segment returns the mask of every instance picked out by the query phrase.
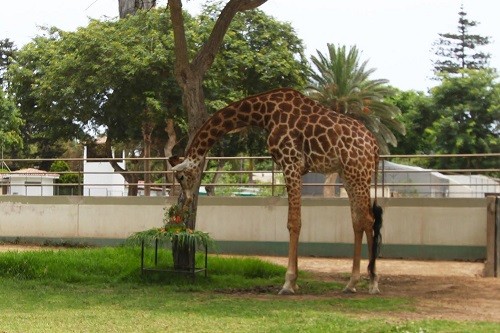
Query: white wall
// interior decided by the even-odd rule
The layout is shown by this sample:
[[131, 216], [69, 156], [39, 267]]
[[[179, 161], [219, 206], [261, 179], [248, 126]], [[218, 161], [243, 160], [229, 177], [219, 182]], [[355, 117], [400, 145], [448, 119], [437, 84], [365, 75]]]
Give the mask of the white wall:
[[[95, 162], [84, 160], [83, 170], [84, 174], [83, 196], [125, 196], [127, 195], [124, 177], [120, 174], [116, 173], [109, 162]], [[84, 147], [84, 159], [87, 159], [87, 147]], [[125, 161], [117, 163], [125, 170]]]
[[23, 176], [11, 175], [10, 180], [10, 192], [9, 194], [13, 195], [34, 196], [54, 196], [54, 177], [34, 176], [29, 175], [27, 176]]
[[[12, 197], [2, 196], [0, 200], [0, 237], [7, 237], [124, 239], [134, 232], [161, 226], [165, 206], [169, 206], [177, 198], [129, 197], [118, 198], [50, 197]], [[486, 199], [428, 199], [392, 198], [379, 201], [384, 208], [384, 225], [382, 229], [384, 244], [448, 246], [486, 246]], [[197, 228], [209, 232], [214, 239], [221, 241], [264, 242], [288, 242], [288, 231], [286, 227], [287, 200], [283, 198], [200, 197]], [[353, 239], [348, 199], [305, 198], [303, 201], [301, 243], [352, 243]]]

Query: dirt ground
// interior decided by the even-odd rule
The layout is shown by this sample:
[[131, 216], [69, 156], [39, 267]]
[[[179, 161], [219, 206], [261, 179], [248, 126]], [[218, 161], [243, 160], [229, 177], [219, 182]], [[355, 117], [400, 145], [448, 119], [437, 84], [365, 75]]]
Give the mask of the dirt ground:
[[[484, 263], [472, 262], [442, 261], [427, 261], [380, 259], [377, 262], [377, 267], [380, 278], [380, 285], [381, 295], [376, 297], [410, 297], [414, 299], [416, 306], [415, 311], [404, 313], [394, 313], [393, 320], [412, 319], [432, 319], [462, 320], [500, 322], [500, 278], [482, 278]], [[312, 272], [322, 279], [347, 283], [351, 268], [351, 259], [345, 259], [300, 257], [299, 262], [299, 269]], [[358, 293], [354, 295], [346, 295], [339, 291], [332, 291], [327, 297], [373, 297], [365, 290], [358, 288]], [[260, 257], [263, 259], [278, 264], [286, 266], [288, 259], [280, 257]], [[367, 267], [368, 261], [362, 261], [362, 267]], [[371, 316], [368, 312], [366, 316]]]
[[[479, 262], [429, 261], [378, 259], [377, 267], [380, 278], [381, 296], [371, 296], [362, 288], [358, 288], [358, 293], [353, 295], [347, 295], [337, 290], [321, 297], [355, 298], [376, 297], [410, 297], [414, 299], [416, 306], [416, 311], [388, 314], [388, 320], [437, 319], [482, 321], [499, 322], [500, 332], [500, 278], [482, 278], [482, 272], [485, 264]], [[300, 257], [299, 262], [299, 269], [312, 272], [319, 278], [329, 281], [335, 281], [347, 284], [352, 264], [350, 259]], [[40, 247], [20, 245], [0, 245], [0, 251], [23, 251], [40, 249]], [[264, 256], [258, 258], [277, 264], [286, 266], [288, 258]], [[312, 297], [309, 295], [296, 295], [295, 298]], [[361, 266], [367, 268], [367, 261], [363, 260]], [[367, 318], [372, 315], [366, 313]], [[44, 246], [42, 249], [51, 249]]]

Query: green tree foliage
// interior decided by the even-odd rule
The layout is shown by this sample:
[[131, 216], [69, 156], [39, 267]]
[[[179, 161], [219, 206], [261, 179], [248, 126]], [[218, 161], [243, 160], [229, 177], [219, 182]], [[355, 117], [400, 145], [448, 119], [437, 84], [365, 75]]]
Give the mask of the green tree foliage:
[[[53, 112], [53, 107], [59, 107], [61, 103], [56, 102], [50, 99], [50, 94], [45, 95], [43, 87], [51, 87], [47, 81], [50, 64], [56, 64], [57, 54], [57, 42], [48, 30], [49, 37], [37, 37], [15, 54], [15, 61], [8, 67], [7, 78], [10, 84], [9, 91], [13, 96], [19, 108], [24, 124], [22, 128], [22, 135], [25, 142], [24, 152], [13, 152], [11, 157], [45, 157], [49, 158], [56, 157], [60, 152], [59, 139], [69, 137], [82, 137], [82, 131], [78, 125], [72, 122], [73, 117], [62, 117], [61, 112]], [[42, 168], [48, 169], [48, 165]]]
[[[293, 87], [299, 90], [305, 88], [309, 69], [302, 42], [296, 35], [290, 24], [281, 22], [267, 15], [262, 10], [256, 10], [240, 12], [233, 19], [216, 58], [204, 81], [206, 99], [209, 113], [213, 112], [236, 100], [272, 89], [280, 87]], [[242, 153], [249, 155], [260, 155], [267, 154], [266, 137], [260, 129], [248, 129], [244, 131], [223, 137], [219, 144], [212, 148], [212, 154], [219, 156], [232, 156]], [[201, 32], [201, 39], [205, 40], [212, 29], [220, 9], [219, 4], [206, 6], [200, 16]]]
[[[69, 164], [67, 162], [60, 160], [54, 161], [51, 165], [49, 170], [56, 173], [60, 173], [60, 177], [57, 181], [58, 184], [81, 184], [82, 180], [80, 175], [71, 171]], [[58, 187], [57, 193], [60, 195], [74, 195], [81, 192], [79, 190], [78, 185], [63, 185]]]
[[21, 134], [21, 127], [23, 123], [19, 110], [10, 96], [5, 94], [4, 89], [8, 88], [9, 85], [4, 76], [9, 66], [16, 51], [13, 41], [12, 43], [9, 39], [0, 40], [0, 149], [4, 152], [8, 153], [9, 151], [19, 149], [23, 147], [23, 142]]
[[[117, 22], [92, 20], [89, 25], [74, 32], [65, 32], [55, 28], [47, 29], [46, 36], [37, 37], [19, 52], [16, 63], [11, 66], [12, 89], [21, 108], [23, 116], [27, 121], [25, 128], [26, 136], [35, 148], [25, 153], [30, 156], [59, 157], [63, 146], [54, 144], [75, 138], [81, 141], [90, 141], [92, 136], [103, 132], [107, 137], [107, 155], [111, 154], [111, 144], [127, 146], [131, 152], [142, 152], [147, 138], [155, 137], [155, 141], [147, 140], [148, 145], [156, 144], [156, 151], [162, 151], [166, 136], [164, 129], [166, 112], [181, 119], [179, 90], [173, 78], [172, 42], [167, 12], [156, 11], [142, 12]], [[136, 179], [130, 179], [130, 183], [137, 183]]]
[[404, 125], [399, 119], [401, 112], [395, 105], [388, 103], [386, 99], [394, 94], [394, 90], [387, 86], [388, 81], [384, 79], [369, 79], [376, 69], [367, 69], [367, 60], [361, 63], [358, 49], [354, 46], [349, 49], [345, 46], [337, 47], [332, 44], [328, 44], [328, 54], [325, 55], [318, 51], [318, 57], [312, 56], [311, 59], [315, 67], [315, 71], [311, 76], [310, 96], [316, 99], [321, 103], [340, 113], [348, 115], [361, 121], [375, 136], [383, 154], [389, 153], [388, 143], [397, 147], [397, 140], [393, 132], [405, 133]]
[[396, 90], [395, 94], [387, 101], [393, 104], [401, 110], [402, 114], [400, 118], [404, 125], [406, 130], [406, 135], [402, 135], [398, 133], [395, 134], [399, 145], [391, 149], [393, 154], [427, 154], [432, 153], [434, 147], [430, 145], [428, 138], [424, 134], [426, 129], [430, 127], [434, 121], [438, 119], [440, 115], [434, 109], [431, 96], [427, 95], [422, 92], [410, 91], [402, 91]]
[[[486, 69], [482, 70], [466, 70], [459, 72], [462, 76], [454, 76], [447, 74], [441, 74], [442, 84], [432, 89], [432, 93], [435, 111], [439, 114], [439, 118], [426, 130], [427, 134], [434, 149], [434, 153], [447, 154], [489, 153], [500, 151], [500, 85], [497, 81], [499, 77], [494, 70]], [[479, 168], [493, 166], [499, 168], [498, 161], [485, 161], [479, 158], [473, 159], [454, 158], [452, 159], [439, 159], [435, 167], [462, 168]]]
[[16, 107], [13, 101], [5, 95], [2, 89], [0, 89], [0, 148], [2, 152], [20, 148], [23, 146], [23, 142], [20, 129], [23, 123], [19, 111]]
[[3, 39], [5, 40], [0, 40], [0, 88], [7, 88], [7, 82], [4, 78], [4, 75], [12, 60], [17, 49], [16, 48], [13, 42], [8, 39]]
[[39, 79], [37, 100], [43, 108], [55, 117], [62, 118], [81, 129], [98, 132], [104, 128], [109, 139], [120, 141], [140, 140], [141, 125], [153, 115], [143, 113], [151, 103], [151, 98], [174, 104], [176, 99], [167, 100], [167, 96], [176, 97], [175, 86], [168, 80], [172, 65], [171, 57], [168, 53], [168, 35], [167, 16], [158, 10], [153, 13], [142, 13], [117, 22], [91, 21], [88, 27], [72, 32], [54, 31], [51, 36], [52, 42], [48, 48], [53, 52], [51, 60], [46, 66], [43, 78]]
[[[238, 13], [232, 21], [229, 30], [226, 34], [218, 54], [204, 81], [210, 114], [236, 100], [268, 90], [280, 87], [293, 87], [300, 90], [305, 87], [307, 80], [308, 64], [305, 56], [303, 43], [296, 35], [290, 24], [278, 21], [260, 10], [257, 9]], [[202, 40], [206, 39], [212, 29], [220, 9], [220, 4], [205, 7], [203, 13], [199, 16], [202, 30], [200, 34]]]
[[[38, 143], [47, 149], [39, 148], [30, 150], [38, 152], [30, 156], [56, 157], [54, 144], [59, 139], [87, 139], [90, 134], [104, 131], [107, 136], [114, 144], [125, 143], [133, 150], [143, 150], [144, 130], [152, 128], [151, 137], [154, 154], [162, 155], [166, 138], [165, 129], [165, 118], [175, 118], [178, 130], [187, 131], [187, 124], [181, 101], [181, 92], [173, 77], [173, 42], [168, 10], [163, 8], [139, 13], [116, 22], [91, 21], [89, 25], [74, 32], [65, 32], [55, 28], [47, 29], [44, 36], [38, 37], [21, 49], [10, 71], [12, 89], [26, 122], [24, 133], [30, 143]], [[207, 93], [207, 103], [213, 111], [237, 98], [283, 85], [299, 88], [304, 85], [307, 66], [303, 56], [303, 47], [288, 24], [282, 24], [260, 12], [252, 14], [248, 12], [238, 17], [232, 30], [223, 44], [223, 51], [217, 59], [215, 68], [208, 74], [205, 89]], [[197, 22], [185, 14], [187, 32], [191, 37], [190, 49], [195, 52], [213, 23], [205, 13]], [[187, 135], [177, 135], [186, 144]], [[257, 61], [262, 53], [266, 53], [265, 59]], [[183, 148], [182, 143], [177, 148], [179, 153]]]
[[459, 13], [458, 28], [458, 33], [439, 33], [440, 38], [435, 44], [435, 54], [439, 57], [433, 64], [435, 73], [452, 73], [457, 74], [460, 70], [467, 69], [479, 69], [486, 68], [490, 54], [478, 51], [478, 48], [489, 44], [489, 38], [483, 36], [469, 33], [469, 30], [479, 24], [477, 21], [468, 20], [467, 15], [462, 6]]

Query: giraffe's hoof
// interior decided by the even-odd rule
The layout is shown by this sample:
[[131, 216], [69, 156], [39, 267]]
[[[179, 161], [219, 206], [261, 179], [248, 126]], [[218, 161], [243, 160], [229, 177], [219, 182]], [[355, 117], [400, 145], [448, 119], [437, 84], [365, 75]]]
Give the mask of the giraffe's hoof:
[[348, 294], [353, 294], [357, 293], [357, 292], [356, 288], [347, 286], [343, 289], [343, 293]]
[[295, 293], [296, 292], [292, 289], [286, 289], [284, 288], [280, 290], [279, 295], [294, 295]]
[[369, 289], [369, 294], [374, 295], [379, 294], [381, 293], [378, 287], [373, 287]]
[[299, 289], [299, 288], [296, 282], [293, 282], [289, 280], [286, 280], [282, 288], [279, 293], [279, 295], [294, 295]]

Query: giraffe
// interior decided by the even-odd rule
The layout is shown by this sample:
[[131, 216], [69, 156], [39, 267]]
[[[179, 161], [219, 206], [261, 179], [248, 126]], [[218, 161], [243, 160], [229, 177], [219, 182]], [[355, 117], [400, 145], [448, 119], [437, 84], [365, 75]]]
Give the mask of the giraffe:
[[298, 289], [297, 281], [298, 267], [298, 244], [301, 225], [301, 198], [302, 176], [309, 171], [323, 173], [338, 172], [344, 181], [344, 186], [349, 196], [354, 234], [354, 251], [352, 273], [344, 292], [356, 293], [356, 285], [360, 278], [361, 244], [366, 233], [369, 256], [368, 272], [370, 276], [369, 293], [374, 294], [379, 293], [375, 262], [378, 255], [380, 232], [382, 221], [382, 208], [376, 204], [376, 195], [372, 208], [370, 204], [370, 186], [373, 173], [376, 178], [379, 156], [379, 148], [373, 135], [358, 121], [333, 111], [295, 90], [287, 88], [280, 88], [246, 98], [231, 104], [213, 114], [196, 133], [188, 147], [183, 161], [176, 157], [169, 158], [186, 200], [186, 206], [191, 203], [198, 190], [197, 185], [203, 172], [205, 156], [218, 139], [228, 132], [244, 127], [253, 126], [265, 129], [268, 134], [268, 149], [275, 163], [281, 167], [285, 180], [288, 197], [288, 220], [287, 225], [289, 232], [288, 264], [284, 284], [279, 294], [294, 294]]

